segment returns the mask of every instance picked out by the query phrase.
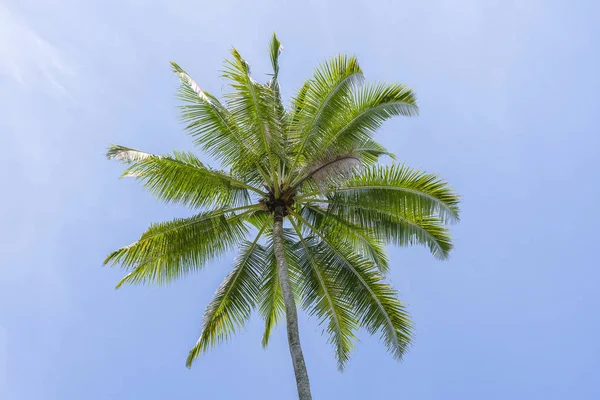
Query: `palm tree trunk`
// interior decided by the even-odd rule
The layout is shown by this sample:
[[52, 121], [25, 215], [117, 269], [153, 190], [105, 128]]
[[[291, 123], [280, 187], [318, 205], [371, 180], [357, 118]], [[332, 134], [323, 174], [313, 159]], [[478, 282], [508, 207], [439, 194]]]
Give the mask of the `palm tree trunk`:
[[295, 374], [299, 400], [311, 400], [310, 384], [306, 367], [301, 347], [298, 326], [298, 320], [296, 307], [294, 297], [291, 288], [287, 263], [285, 253], [283, 239], [283, 229], [284, 207], [276, 207], [274, 218], [273, 238], [274, 251], [278, 267], [278, 271], [286, 313], [286, 318], [288, 341]]

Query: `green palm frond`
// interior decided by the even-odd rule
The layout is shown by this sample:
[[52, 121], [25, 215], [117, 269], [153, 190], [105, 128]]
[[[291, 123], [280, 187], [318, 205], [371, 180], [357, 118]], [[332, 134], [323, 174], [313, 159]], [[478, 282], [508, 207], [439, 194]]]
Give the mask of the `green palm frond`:
[[[269, 51], [273, 72], [272, 76], [267, 86], [271, 89], [273, 98], [273, 105], [275, 112], [275, 117], [279, 124], [281, 129], [281, 141], [282, 151], [279, 155], [284, 162], [281, 163], [280, 168], [285, 168], [287, 162], [284, 149], [288, 146], [288, 136], [287, 132], [288, 116], [281, 98], [281, 90], [279, 82], [279, 56], [283, 50], [283, 46], [274, 32], [269, 47]], [[281, 175], [283, 175], [283, 171], [281, 171]]]
[[290, 127], [296, 131], [295, 138], [298, 141], [300, 135], [299, 131], [301, 127], [301, 120], [304, 114], [304, 109], [307, 103], [307, 99], [306, 98], [312, 82], [309, 80], [304, 83], [300, 88], [295, 95], [291, 100], [291, 108], [290, 112], [291, 120]]
[[[210, 260], [232, 248], [240, 242], [248, 232], [244, 218], [256, 208], [256, 206], [248, 206], [237, 209], [220, 210], [202, 213], [190, 218], [180, 218], [172, 221], [154, 224], [135, 242], [109, 254], [103, 264], [119, 265], [130, 271], [118, 284], [117, 288], [126, 283], [132, 284], [149, 283], [166, 284], [178, 278], [200, 269]], [[241, 210], [240, 214], [234, 213]]]
[[321, 253], [324, 265], [335, 274], [335, 281], [343, 288], [346, 301], [353, 305], [352, 309], [361, 325], [367, 329], [371, 334], [381, 332], [381, 337], [389, 351], [395, 358], [400, 359], [409, 346], [412, 335], [412, 323], [402, 303], [398, 300], [396, 291], [390, 285], [383, 282], [383, 276], [379, 274], [375, 265], [357, 254], [351, 246], [332, 237], [327, 237], [299, 214], [293, 213], [293, 217], [309, 232], [320, 239], [317, 251]]
[[388, 119], [395, 116], [412, 116], [417, 114], [418, 110], [415, 97], [412, 90], [401, 84], [377, 84], [360, 87], [348, 102], [345, 108], [339, 111], [336, 115], [332, 125], [319, 136], [318, 145], [314, 148], [319, 150], [312, 156], [318, 158], [324, 153], [354, 148], [372, 137], [373, 133]]
[[293, 107], [296, 111], [296, 117], [292, 121], [290, 128], [290, 138], [293, 144], [292, 152], [295, 156], [294, 167], [301, 161], [317, 151], [320, 140], [321, 133], [339, 111], [345, 107], [352, 90], [356, 83], [361, 82], [363, 77], [360, 67], [356, 58], [343, 55], [339, 55], [322, 64], [315, 70], [313, 79], [307, 82], [306, 89], [302, 90], [296, 98]]
[[322, 253], [318, 251], [319, 244], [314, 236], [303, 237], [301, 230], [295, 222], [290, 220], [299, 238], [296, 252], [298, 253], [298, 264], [303, 272], [302, 297], [304, 298], [303, 305], [312, 315], [316, 315], [321, 323], [327, 322], [327, 331], [330, 335], [330, 341], [335, 347], [339, 370], [343, 370], [355, 345], [356, 338], [354, 332], [357, 328], [357, 322], [354, 317], [351, 304], [344, 297], [345, 288], [338, 282], [330, 267], [322, 257]]
[[162, 201], [186, 205], [192, 208], [210, 206], [214, 208], [231, 207], [248, 205], [251, 199], [250, 192], [260, 195], [264, 195], [263, 191], [225, 172], [208, 168], [194, 154], [182, 152], [176, 152], [171, 156], [159, 156], [120, 146], [111, 146], [107, 154], [108, 158], [117, 158], [128, 162], [129, 166], [122, 175], [126, 177], [132, 177], [138, 180], [154, 195]]
[[229, 110], [219, 102], [216, 97], [201, 89], [197, 83], [176, 63], [171, 63], [174, 72], [182, 82], [179, 95], [184, 104], [180, 107], [182, 120], [187, 124], [185, 129], [194, 138], [194, 142], [209, 154], [219, 160], [225, 165], [241, 171], [247, 170], [256, 165], [260, 159], [261, 148], [253, 145], [252, 141], [246, 139], [244, 130], [236, 123]]
[[266, 263], [265, 250], [258, 242], [265, 229], [261, 229], [252, 242], [246, 241], [240, 245], [240, 253], [234, 264], [232, 272], [224, 279], [207, 308], [204, 315], [202, 331], [197, 342], [190, 351], [185, 365], [190, 367], [196, 358], [210, 347], [225, 341], [246, 322], [258, 299], [260, 287], [260, 279]]
[[385, 246], [386, 242], [377, 228], [377, 226], [371, 226], [355, 223], [353, 219], [345, 213], [330, 212], [327, 208], [324, 208], [316, 204], [304, 204], [297, 212], [326, 237], [342, 241], [352, 245], [355, 252], [375, 264], [379, 270], [383, 273], [387, 272], [389, 268], [389, 262]]
[[420, 245], [428, 247], [432, 255], [439, 259], [446, 259], [453, 247], [451, 237], [448, 230], [440, 219], [436, 217], [417, 215], [407, 212], [399, 213], [393, 210], [387, 210], [374, 204], [365, 203], [358, 205], [349, 202], [344, 205], [332, 205], [331, 215], [336, 215], [347, 223], [361, 227], [373, 233], [379, 240], [399, 246], [407, 246]]
[[337, 204], [343, 205], [343, 203], [376, 205], [387, 210], [394, 210], [398, 213], [409, 213], [413, 215], [422, 217], [437, 216], [443, 221], [457, 221], [459, 217], [459, 210], [458, 206], [460, 198], [447, 183], [434, 174], [425, 173], [405, 166], [396, 164], [391, 166], [375, 166], [358, 171], [344, 183], [329, 189], [330, 200]]
[[267, 168], [270, 173], [270, 180], [274, 182], [277, 178], [278, 161], [277, 157], [283, 156], [282, 143], [282, 128], [274, 104], [275, 97], [272, 91], [268, 86], [260, 84], [251, 77], [249, 64], [244, 60], [236, 49], [231, 49], [233, 59], [227, 60], [223, 76], [231, 81], [231, 86], [235, 91], [226, 94], [228, 107], [234, 119], [245, 132], [244, 141], [251, 144], [251, 148], [261, 148], [260, 157], [268, 162]]
[[274, 33], [271, 40], [269, 48], [270, 58], [272, 66], [273, 71], [273, 75], [271, 81], [270, 79], [269, 87], [279, 92], [278, 73], [279, 75], [279, 57], [283, 49], [283, 47], [281, 43], [278, 39], [275, 33]]

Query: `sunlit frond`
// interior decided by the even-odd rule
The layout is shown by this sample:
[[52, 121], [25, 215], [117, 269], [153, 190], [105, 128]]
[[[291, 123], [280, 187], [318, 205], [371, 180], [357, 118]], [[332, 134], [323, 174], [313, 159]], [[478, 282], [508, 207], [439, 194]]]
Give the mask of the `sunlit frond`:
[[201, 89], [197, 83], [176, 63], [172, 62], [173, 71], [178, 76], [182, 83], [178, 97], [184, 102], [181, 108], [181, 118], [186, 124], [186, 130], [194, 138], [194, 142], [209, 154], [222, 162], [226, 166], [242, 171], [246, 171], [253, 167], [255, 168], [261, 157], [261, 148], [256, 146], [252, 141], [247, 140], [244, 129], [238, 125], [227, 108], [213, 95]]
[[[135, 242], [109, 254], [103, 264], [119, 265], [130, 272], [119, 282], [118, 287], [125, 283], [133, 284], [148, 283], [165, 284], [202, 268], [207, 262], [231, 249], [241, 241], [248, 231], [244, 219], [253, 210], [251, 206], [239, 210], [235, 209], [204, 212], [190, 218], [180, 218], [172, 221], [154, 224]], [[238, 210], [241, 214], [234, 214]]]
[[375, 264], [380, 271], [384, 273], [388, 271], [389, 267], [389, 263], [387, 253], [385, 249], [385, 239], [382, 234], [378, 230], [378, 226], [368, 225], [360, 225], [355, 222], [353, 218], [345, 213], [331, 212], [326, 208], [314, 203], [307, 203], [298, 209], [299, 213], [326, 237], [344, 242], [352, 246], [355, 252]]
[[260, 287], [260, 278], [266, 265], [265, 250], [258, 242], [264, 230], [263, 228], [256, 236], [253, 242], [246, 241], [240, 245], [240, 252], [234, 264], [232, 272], [228, 274], [219, 287], [204, 314], [202, 331], [197, 342], [190, 351], [186, 363], [187, 367], [191, 367], [192, 363], [199, 355], [210, 347], [225, 341], [246, 322], [258, 299]]
[[382, 278], [374, 264], [363, 258], [355, 252], [351, 246], [332, 237], [327, 237], [300, 215], [293, 212], [293, 217], [311, 234], [320, 239], [317, 250], [321, 255], [324, 265], [335, 274], [335, 281], [344, 289], [343, 298], [353, 305], [352, 311], [356, 315], [361, 326], [363, 326], [372, 334], [379, 332], [390, 353], [399, 360], [407, 349], [412, 337], [412, 323], [403, 305], [398, 299], [396, 291], [388, 284], [384, 283]]
[[336, 204], [355, 203], [375, 205], [401, 213], [409, 213], [417, 217], [424, 217], [437, 216], [443, 221], [456, 221], [459, 217], [459, 210], [458, 206], [460, 198], [448, 184], [436, 175], [413, 169], [403, 165], [396, 164], [391, 166], [375, 166], [359, 171], [348, 180], [339, 186], [331, 187], [329, 193]]
[[274, 182], [278, 179], [276, 174], [283, 155], [282, 144], [282, 127], [277, 115], [274, 99], [276, 99], [271, 88], [256, 81], [251, 77], [249, 64], [244, 60], [236, 49], [231, 49], [233, 59], [227, 60], [223, 76], [229, 80], [234, 91], [226, 94], [228, 107], [233, 118], [244, 131], [244, 142], [249, 143], [252, 148], [260, 149], [260, 160], [267, 163], [264, 167], [270, 175], [268, 182]]
[[176, 152], [172, 155], [164, 156], [158, 156], [119, 146], [112, 146], [107, 153], [108, 157], [129, 160], [129, 166], [122, 175], [126, 177], [132, 177], [138, 180], [154, 195], [162, 201], [186, 205], [192, 208], [205, 207], [217, 208], [247, 205], [251, 202], [250, 193], [265, 195], [262, 191], [223, 171], [215, 170], [206, 167], [197, 157], [190, 153]]
[[409, 116], [416, 115], [418, 111], [414, 94], [409, 88], [400, 84], [378, 84], [361, 86], [347, 102], [346, 106], [335, 115], [331, 124], [327, 129], [322, 131], [315, 149], [317, 150], [312, 156], [318, 158], [323, 154], [355, 148], [371, 138], [374, 133], [382, 124], [386, 120], [395, 116]]
[[394, 210], [387, 210], [382, 207], [370, 203], [355, 204], [348, 202], [343, 205], [333, 205], [330, 211], [332, 215], [337, 215], [342, 220], [348, 223], [359, 226], [370, 231], [382, 241], [400, 246], [422, 245], [428, 248], [433, 256], [439, 259], [444, 259], [448, 257], [450, 251], [453, 247], [451, 237], [448, 229], [440, 219], [434, 216], [415, 215], [409, 212], [398, 212]]
[[295, 99], [293, 106], [295, 117], [290, 124], [290, 139], [293, 145], [291, 150], [295, 157], [294, 166], [300, 165], [301, 161], [317, 151], [321, 135], [330, 122], [335, 120], [335, 114], [345, 107], [355, 85], [362, 81], [363, 75], [356, 58], [343, 55], [339, 55], [322, 64], [315, 70], [313, 78], [308, 82]]
[[353, 313], [352, 304], [348, 302], [344, 295], [346, 288], [341, 285], [330, 267], [322, 258], [322, 252], [318, 251], [319, 244], [313, 235], [304, 237], [299, 226], [292, 219], [291, 221], [300, 240], [295, 249], [298, 256], [298, 264], [303, 273], [302, 285], [303, 305], [312, 315], [316, 315], [321, 324], [327, 322], [327, 331], [330, 335], [330, 341], [334, 346], [339, 369], [342, 370], [349, 359], [350, 354], [354, 348], [356, 339], [354, 333], [358, 325]]

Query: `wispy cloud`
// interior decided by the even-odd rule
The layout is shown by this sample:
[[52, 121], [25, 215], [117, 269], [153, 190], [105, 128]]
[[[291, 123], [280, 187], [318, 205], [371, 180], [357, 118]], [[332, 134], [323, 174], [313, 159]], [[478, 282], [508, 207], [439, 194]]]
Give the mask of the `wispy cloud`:
[[61, 94], [65, 94], [66, 90], [63, 84], [64, 76], [71, 74], [73, 70], [60, 54], [58, 49], [42, 37], [22, 19], [4, 5], [0, 5], [0, 75], [7, 76], [22, 85], [28, 87], [36, 87], [42, 85], [48, 85]]

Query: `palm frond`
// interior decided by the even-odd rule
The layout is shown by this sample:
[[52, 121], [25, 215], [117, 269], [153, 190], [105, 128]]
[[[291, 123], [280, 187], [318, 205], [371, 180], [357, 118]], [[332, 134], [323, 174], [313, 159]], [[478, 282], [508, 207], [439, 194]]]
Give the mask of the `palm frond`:
[[378, 161], [381, 156], [386, 155], [394, 159], [395, 155], [387, 151], [382, 145], [371, 139], [366, 140], [346, 149], [334, 149], [330, 152], [324, 152], [320, 157], [311, 159], [310, 162], [300, 169], [295, 179], [291, 184], [294, 188], [303, 191], [302, 184], [308, 180], [313, 180], [321, 190], [326, 185], [333, 185], [339, 183], [366, 166], [371, 166]]
[[344, 290], [345, 299], [354, 306], [352, 310], [357, 316], [361, 326], [365, 327], [371, 334], [381, 332], [381, 337], [389, 351], [396, 359], [400, 359], [409, 346], [412, 335], [412, 323], [403, 304], [397, 299], [397, 293], [390, 285], [383, 282], [383, 277], [378, 272], [374, 264], [363, 258], [354, 251], [352, 247], [332, 237], [327, 237], [300, 215], [293, 211], [292, 216], [297, 219], [307, 231], [320, 239], [318, 250], [321, 254], [324, 263], [335, 275], [335, 280]]
[[278, 179], [276, 173], [278, 169], [277, 157], [282, 157], [282, 128], [278, 119], [274, 102], [275, 97], [272, 90], [268, 86], [260, 84], [251, 77], [249, 64], [244, 60], [236, 49], [231, 49], [233, 59], [227, 60], [223, 76], [231, 81], [231, 86], [235, 91], [226, 95], [229, 109], [233, 117], [246, 133], [244, 135], [244, 142], [251, 143], [251, 147], [260, 149], [260, 159], [268, 161], [268, 169], [271, 183]]
[[246, 205], [251, 201], [250, 192], [256, 193], [262, 196], [264, 192], [223, 171], [209, 169], [194, 154], [183, 152], [176, 152], [171, 156], [158, 156], [119, 146], [111, 146], [107, 154], [108, 158], [117, 158], [123, 160], [127, 160], [130, 166], [123, 172], [123, 177], [133, 177], [138, 180], [154, 195], [161, 200], [167, 202], [181, 204], [194, 208], [209, 206], [213, 208], [232, 207]]
[[[154, 224], [135, 242], [109, 254], [103, 264], [120, 265], [130, 272], [118, 283], [117, 288], [126, 283], [133, 284], [150, 283], [165, 284], [202, 268], [207, 262], [231, 249], [243, 239], [248, 231], [245, 222], [245, 217], [256, 210], [257, 206], [248, 206], [237, 209], [227, 209], [201, 213], [189, 218], [179, 218], [171, 221]], [[242, 213], [235, 214], [238, 210]]]
[[318, 242], [314, 236], [304, 237], [299, 227], [292, 218], [291, 222], [299, 238], [299, 242], [297, 246], [298, 264], [303, 272], [302, 276], [304, 282], [302, 286], [303, 306], [310, 311], [311, 315], [316, 315], [321, 323], [327, 322], [327, 331], [330, 335], [330, 342], [335, 346], [338, 369], [343, 370], [355, 345], [356, 338], [354, 332], [357, 328], [357, 322], [352, 311], [352, 304], [346, 301], [344, 294], [345, 288], [339, 284], [328, 265], [323, 262], [321, 254], [318, 250]]
[[296, 118], [292, 119], [290, 136], [293, 146], [292, 152], [295, 156], [293, 168], [309, 155], [316, 153], [321, 135], [328, 123], [335, 119], [336, 114], [345, 107], [354, 85], [362, 81], [363, 75], [356, 58], [352, 56], [340, 55], [322, 64], [316, 69], [313, 77], [294, 100], [293, 107], [296, 111]]
[[386, 239], [390, 238], [378, 231], [378, 226], [374, 224], [369, 225], [356, 223], [361, 221], [354, 220], [347, 213], [333, 212], [314, 203], [306, 203], [297, 211], [308, 221], [326, 237], [335, 239], [352, 245], [355, 252], [364, 258], [374, 263], [379, 270], [383, 273], [387, 272], [389, 268], [388, 256], [385, 247]]
[[182, 120], [187, 124], [185, 128], [194, 139], [194, 142], [210, 155], [218, 159], [225, 165], [241, 171], [249, 170], [259, 162], [261, 149], [253, 146], [253, 142], [246, 140], [243, 129], [237, 124], [228, 109], [223, 106], [215, 96], [201, 89], [197, 83], [176, 63], [171, 63], [174, 72], [179, 78], [182, 83], [179, 94], [180, 99], [185, 103], [180, 107]]
[[370, 139], [376, 130], [382, 125], [384, 121], [395, 116], [412, 116], [417, 114], [418, 110], [415, 97], [412, 90], [401, 84], [376, 84], [363, 86], [347, 101], [346, 107], [337, 111], [332, 124], [319, 136], [318, 144], [314, 147], [316, 151], [312, 156], [318, 158], [325, 153], [338, 152], [354, 148]]
[[280, 159], [284, 161], [280, 167], [285, 169], [285, 164], [287, 164], [287, 158], [284, 154], [288, 144], [288, 131], [287, 133], [288, 116], [284, 106], [282, 103], [280, 86], [279, 81], [279, 56], [283, 50], [283, 46], [277, 37], [275, 33], [274, 33], [270, 42], [269, 51], [273, 72], [272, 76], [267, 86], [271, 89], [273, 98], [273, 105], [275, 112], [276, 118], [281, 129], [281, 145], [282, 147], [279, 156]]
[[439, 259], [446, 259], [453, 247], [449, 231], [441, 220], [435, 216], [414, 215], [410, 212], [398, 212], [394, 210], [387, 210], [380, 206], [368, 203], [354, 204], [349, 202], [342, 205], [338, 203], [331, 205], [328, 209], [328, 215], [333, 215], [340, 220], [353, 226], [358, 226], [372, 233], [381, 241], [390, 242], [398, 246], [422, 245], [428, 248], [433, 256]]
[[244, 325], [248, 318], [258, 299], [260, 287], [260, 277], [265, 267], [265, 248], [257, 243], [265, 229], [261, 229], [252, 242], [246, 241], [240, 245], [240, 253], [234, 264], [232, 272], [224, 279], [207, 308], [204, 315], [202, 331], [197, 342], [190, 351], [185, 366], [190, 367], [196, 358], [210, 347], [225, 341], [238, 329]]
[[281, 43], [278, 39], [275, 33], [274, 33], [271, 40], [269, 48], [270, 58], [273, 70], [273, 75], [269, 85], [272, 88], [279, 91], [278, 77], [279, 71], [279, 56], [283, 50], [283, 47]]
[[335, 204], [347, 203], [354, 204], [368, 204], [401, 213], [411, 214], [416, 217], [428, 217], [437, 216], [443, 221], [457, 221], [459, 217], [459, 206], [460, 198], [447, 183], [436, 175], [422, 172], [403, 165], [395, 165], [389, 166], [374, 166], [358, 172], [351, 178], [342, 184], [329, 188], [329, 195]]

